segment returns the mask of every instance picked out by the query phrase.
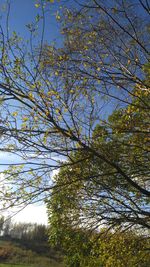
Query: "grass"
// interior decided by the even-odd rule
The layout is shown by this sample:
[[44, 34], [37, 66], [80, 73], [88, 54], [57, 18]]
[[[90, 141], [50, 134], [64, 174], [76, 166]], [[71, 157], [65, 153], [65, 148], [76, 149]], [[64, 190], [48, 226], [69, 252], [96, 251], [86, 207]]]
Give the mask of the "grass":
[[29, 267], [31, 266], [23, 265], [17, 265], [19, 264], [15, 265], [13, 264], [9, 264], [5, 263], [7, 264], [0, 264], [0, 267]]
[[4, 240], [0, 241], [0, 258], [1, 264], [0, 262], [0, 267], [63, 267], [63, 265], [60, 261], [59, 257], [55, 251], [51, 251], [49, 255], [41, 253], [37, 253], [37, 252], [31, 249], [21, 246], [21, 244], [11, 241], [2, 241]]
[[[10, 264], [4, 263], [6, 264], [0, 264], [0, 267], [39, 267], [39, 265], [38, 266], [36, 265], [29, 265], [25, 264], [23, 265], [24, 264], [19, 265], [21, 264], [17, 264], [13, 265], [15, 264], [12, 264], [8, 263]], [[53, 265], [49, 265], [49, 267], [62, 267], [62, 265], [58, 264], [60, 265], [56, 264], [51, 264]], [[46, 267], [48, 266], [43, 266], [45, 265], [41, 266], [40, 264], [40, 267]]]

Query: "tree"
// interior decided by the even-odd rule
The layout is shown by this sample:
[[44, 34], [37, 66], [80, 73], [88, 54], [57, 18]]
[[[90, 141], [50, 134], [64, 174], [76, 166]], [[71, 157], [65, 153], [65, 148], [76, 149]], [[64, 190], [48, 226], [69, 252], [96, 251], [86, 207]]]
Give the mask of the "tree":
[[[28, 26], [31, 36], [31, 50], [27, 52], [28, 48], [15, 32], [11, 35], [6, 37], [1, 27], [1, 80], [0, 89], [2, 104], [1, 114], [2, 118], [1, 123], [2, 143], [1, 150], [16, 154], [21, 157], [23, 161], [11, 165], [4, 173], [6, 184], [1, 194], [7, 204], [6, 208], [21, 203], [30, 203], [50, 196], [54, 187], [64, 190], [66, 183], [65, 178], [62, 178], [63, 183], [56, 183], [52, 181], [52, 172], [62, 167], [64, 171], [71, 166], [76, 170], [76, 166], [80, 165], [78, 180], [79, 192], [86, 182], [86, 195], [92, 197], [93, 188], [100, 182], [102, 193], [106, 185], [112, 200], [119, 202], [119, 196], [128, 200], [129, 210], [123, 213], [126, 203], [123, 202], [121, 215], [117, 205], [117, 220], [113, 222], [112, 217], [104, 218], [110, 225], [127, 223], [149, 227], [147, 222], [149, 214], [140, 202], [135, 202], [139, 197], [144, 201], [144, 205], [150, 195], [147, 181], [149, 176], [148, 163], [148, 152], [147, 148], [149, 129], [149, 92], [148, 79], [144, 73], [149, 73], [148, 69], [149, 45], [148, 41], [149, 27], [147, 22], [148, 10], [148, 5], [141, 1], [131, 3], [127, 1], [107, 1], [105, 2], [92, 0], [87, 5], [84, 1], [75, 11], [65, 8], [63, 15], [63, 22], [64, 45], [60, 48], [45, 44], [42, 36], [40, 46], [33, 48], [34, 36], [36, 26], [44, 17], [44, 7], [41, 5], [42, 18], [36, 17], [36, 21]], [[105, 179], [99, 179], [101, 172], [95, 179], [95, 185], [91, 181], [91, 177], [87, 176], [87, 164], [88, 160], [91, 173], [103, 170], [109, 170], [105, 174]], [[73, 189], [68, 180], [68, 189], [76, 194], [76, 185]], [[105, 200], [105, 213], [107, 205], [110, 209], [110, 202]], [[61, 20], [61, 15], [57, 15], [57, 19]], [[114, 200], [119, 189], [117, 200]], [[112, 118], [107, 119], [112, 112]], [[97, 131], [95, 125], [100, 125]], [[134, 216], [131, 220], [130, 212]], [[82, 166], [86, 167], [83, 173]], [[139, 15], [139, 9], [143, 10]], [[132, 151], [130, 157], [128, 151]]]
[[[51, 242], [56, 246], [62, 247], [66, 256], [67, 266], [106, 266], [117, 266], [126, 266], [128, 261], [128, 266], [133, 266], [139, 261], [141, 265], [141, 259], [145, 258], [142, 264], [146, 266], [149, 259], [147, 257], [147, 250], [143, 244], [147, 241], [147, 234], [144, 238], [143, 231], [139, 234], [139, 228], [149, 229], [149, 198], [141, 198], [141, 194], [137, 191], [120, 177], [114, 169], [110, 168], [91, 154], [86, 153], [86, 160], [83, 160], [83, 152], [73, 152], [70, 158], [75, 160], [77, 164], [72, 166], [70, 160], [70, 166], [64, 166], [55, 178], [56, 185], [53, 190], [53, 194], [48, 203], [49, 217], [49, 222], [51, 226], [50, 238]], [[148, 168], [147, 149], [146, 145], [144, 149], [144, 143], [146, 142], [143, 125], [144, 121], [147, 117], [139, 112], [134, 111], [134, 116], [140, 118], [139, 123], [142, 119], [141, 130], [141, 143], [135, 134], [131, 134], [126, 133], [126, 123], [130, 123], [130, 105], [124, 109], [117, 110], [110, 116], [109, 120], [113, 126], [109, 136], [107, 126], [98, 124], [93, 133], [93, 147], [99, 151], [105, 151], [108, 155], [112, 154], [112, 158], [121, 162], [127, 169], [130, 168], [130, 172], [142, 184], [148, 182], [144, 175]], [[142, 251], [146, 256], [140, 256], [140, 249], [137, 245], [140, 239]], [[101, 228], [106, 227], [104, 237], [101, 237]], [[134, 233], [128, 231], [129, 227], [138, 231]], [[132, 248], [125, 244], [127, 243], [133, 244]], [[114, 146], [117, 154], [112, 153]], [[110, 229], [113, 229], [114, 233], [109, 233]], [[136, 254], [134, 251], [135, 247], [137, 250]], [[140, 131], [140, 127], [135, 131]], [[62, 185], [63, 190], [59, 190]], [[121, 140], [122, 146], [119, 145]], [[130, 151], [128, 145], [130, 143]], [[112, 234], [112, 242], [110, 237]]]
[[54, 247], [61, 247], [64, 257], [65, 266], [72, 267], [89, 266], [100, 267], [106, 266], [110, 267], [119, 266], [117, 267], [124, 266], [140, 266], [146, 267], [149, 262], [149, 237], [135, 231], [130, 231], [128, 230], [123, 232], [118, 230], [112, 232], [107, 228], [100, 229], [100, 230], [95, 232], [87, 231], [86, 229], [76, 228], [72, 228], [67, 225], [65, 226], [61, 221], [57, 220], [55, 215], [55, 220], [52, 221], [52, 228], [53, 230], [50, 234], [50, 240]]
[[142, 238], [136, 233], [129, 231], [123, 233], [119, 232], [115, 234], [110, 232], [107, 236], [103, 236], [103, 237], [99, 239], [99, 246], [97, 250], [95, 246], [95, 251], [100, 254], [99, 255], [99, 260], [101, 260], [102, 266], [106, 266], [111, 267], [116, 266], [120, 267], [121, 266], [147, 266], [149, 259], [149, 242], [148, 238]]
[[4, 218], [5, 217], [1, 216], [0, 221], [0, 237], [2, 234], [4, 223]]
[[12, 227], [11, 218], [9, 218], [5, 220], [3, 226], [3, 236], [7, 238], [10, 236], [11, 229]]
[[[66, 225], [80, 225], [81, 223], [89, 229], [94, 230], [105, 224], [112, 227], [119, 226], [125, 227], [140, 226], [149, 229], [149, 197], [144, 196], [124, 179], [121, 176], [112, 166], [109, 166], [91, 153], [79, 152], [75, 152], [70, 155], [70, 159], [68, 166], [64, 165], [59, 173], [55, 178], [55, 187], [53, 190], [53, 195], [50, 201], [50, 210], [54, 218], [58, 216], [60, 221]], [[131, 105], [126, 108], [115, 111], [109, 118], [112, 126], [111, 130], [107, 125], [97, 125], [93, 134], [93, 142], [92, 147], [97, 152], [101, 151], [117, 162], [119, 161], [122, 166], [126, 169], [126, 173], [130, 172], [133, 180], [138, 181], [139, 184], [148, 187], [148, 179], [146, 175], [149, 166], [147, 146], [148, 142], [146, 130], [144, 127], [148, 121], [145, 113], [134, 110], [134, 119], [130, 114]], [[129, 129], [130, 122], [133, 133], [127, 131], [126, 124]], [[136, 132], [133, 123], [133, 119], [137, 121]], [[77, 162], [73, 166], [72, 162]], [[60, 191], [61, 185], [63, 189]]]

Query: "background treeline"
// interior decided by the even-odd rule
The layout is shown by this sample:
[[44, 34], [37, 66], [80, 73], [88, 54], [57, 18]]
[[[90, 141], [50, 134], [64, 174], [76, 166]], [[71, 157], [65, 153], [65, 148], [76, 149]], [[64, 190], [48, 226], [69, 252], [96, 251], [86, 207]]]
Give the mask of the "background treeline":
[[18, 239], [18, 240], [31, 241], [35, 242], [36, 241], [46, 242], [48, 241], [47, 232], [47, 226], [45, 225], [33, 223], [15, 223], [10, 220], [12, 219], [6, 219], [8, 218], [1, 217], [0, 222], [0, 231], [1, 237], [5, 238]]
[[[29, 223], [14, 223], [11, 219], [7, 219], [1, 216], [0, 223], [0, 262], [7, 262], [20, 263], [25, 262], [31, 263], [38, 259], [40, 261], [44, 256], [44, 261], [47, 262], [45, 266], [46, 266], [50, 260], [59, 261], [61, 260], [61, 256], [59, 251], [55, 248], [50, 247], [48, 240], [48, 233], [47, 235], [48, 228], [46, 225], [42, 225]], [[36, 258], [41, 256], [41, 259]]]

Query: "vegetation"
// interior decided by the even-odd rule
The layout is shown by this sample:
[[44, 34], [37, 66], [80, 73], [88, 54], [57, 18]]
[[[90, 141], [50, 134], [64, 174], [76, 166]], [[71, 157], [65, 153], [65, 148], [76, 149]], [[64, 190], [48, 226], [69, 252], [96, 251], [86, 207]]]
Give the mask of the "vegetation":
[[[26, 43], [16, 32], [9, 32], [9, 14], [11, 10], [9, 3], [6, 18], [6, 26], [0, 28], [0, 75], [1, 119], [0, 123], [1, 137], [1, 151], [17, 154], [15, 162], [9, 165], [8, 169], [3, 170], [0, 196], [4, 204], [3, 209], [42, 200], [46, 201], [49, 215], [50, 231], [50, 240], [57, 248], [61, 248], [66, 256], [67, 267], [102, 266], [137, 266], [147, 266], [149, 259], [147, 255], [150, 224], [149, 201], [150, 197], [149, 184], [150, 172], [149, 163], [150, 99], [149, 88], [150, 76], [149, 45], [150, 25], [148, 20], [150, 7], [148, 1], [140, 0], [129, 1], [119, 0], [109, 1], [96, 0], [82, 1], [68, 1], [60, 7], [57, 1], [36, 1], [35, 7], [38, 13], [33, 23], [28, 24], [27, 28], [30, 34], [30, 42]], [[44, 30], [47, 26], [45, 14], [55, 5], [56, 9], [56, 19], [60, 24], [63, 43], [49, 43], [44, 36]]]
[[[56, 246], [62, 247], [66, 258], [66, 266], [147, 266], [150, 259], [148, 255], [149, 248], [148, 239], [148, 233], [140, 229], [150, 229], [149, 198], [148, 186], [149, 174], [149, 151], [148, 147], [149, 141], [148, 135], [149, 131], [149, 102], [150, 98], [149, 91], [149, 74], [150, 64], [146, 63], [140, 67], [142, 71], [139, 76], [141, 86], [133, 75], [133, 68], [137, 76], [138, 67], [134, 69], [133, 64], [137, 61], [133, 52], [135, 48], [130, 39], [124, 43], [126, 34], [124, 27], [121, 38], [117, 35], [118, 25], [115, 19], [115, 15], [111, 14], [94, 0], [97, 6], [84, 6], [84, 12], [79, 12], [79, 17], [75, 19], [76, 12], [70, 11], [66, 16], [67, 25], [65, 34], [66, 40], [66, 54], [69, 55], [68, 61], [69, 83], [71, 78], [78, 74], [78, 82], [76, 86], [83, 90], [88, 99], [89, 95], [93, 97], [93, 105], [87, 104], [90, 112], [93, 112], [90, 118], [91, 126], [85, 118], [86, 129], [78, 145], [75, 150], [70, 152], [68, 161], [63, 164], [58, 175], [55, 176], [55, 185], [52, 192], [52, 197], [48, 203], [49, 215], [49, 222], [53, 228], [50, 234], [50, 240]], [[120, 106], [108, 114], [105, 120], [102, 115], [97, 124], [96, 122], [97, 103], [98, 96], [104, 94], [109, 98], [119, 98]], [[128, 21], [126, 26], [131, 27], [127, 5], [114, 10], [118, 17], [123, 10]], [[114, 54], [108, 58], [103, 55], [102, 66], [98, 65], [104, 49]], [[101, 20], [97, 21], [94, 16], [92, 10], [96, 13], [96, 7], [100, 13]], [[105, 227], [106, 237], [101, 237], [101, 230]], [[135, 25], [134, 29], [140, 37], [139, 28]], [[125, 70], [132, 71], [129, 79]], [[115, 92], [113, 86], [117, 87], [120, 92]], [[116, 52], [117, 44], [122, 50]], [[119, 60], [119, 67], [116, 61], [116, 53]], [[105, 37], [100, 31], [99, 27], [105, 32]], [[136, 55], [138, 55], [138, 46], [136, 42]], [[109, 27], [111, 20], [114, 28]], [[96, 60], [92, 54], [96, 52]], [[112, 38], [114, 33], [114, 48]], [[121, 98], [124, 91], [125, 98]], [[108, 23], [105, 18], [111, 19]], [[60, 64], [60, 73], [63, 68]], [[81, 137], [78, 133], [78, 141]], [[76, 129], [79, 124], [75, 123]], [[128, 34], [132, 37], [130, 30]], [[122, 70], [121, 61], [124, 66]], [[130, 51], [128, 55], [126, 49]], [[132, 59], [130, 54], [134, 55]]]
[[[79, 13], [80, 5], [77, 9], [63, 9], [62, 32], [64, 36], [64, 45], [60, 48], [42, 42], [40, 47], [28, 51], [29, 47], [24, 47], [24, 41], [15, 33], [10, 34], [6, 39], [3, 30], [1, 36], [1, 84], [0, 88], [2, 105], [1, 114], [2, 150], [6, 152], [15, 153], [22, 158], [22, 162], [15, 163], [10, 165], [8, 169], [3, 172], [5, 177], [6, 185], [3, 180], [3, 189], [0, 196], [5, 200], [5, 208], [21, 203], [28, 203], [37, 198], [48, 198], [54, 185], [51, 179], [52, 172], [62, 167], [64, 159], [70, 166], [70, 160], [73, 167], [76, 163], [75, 158], [70, 158], [74, 151], [84, 154], [89, 154], [105, 165], [107, 169], [112, 169], [115, 174], [117, 184], [120, 180], [144, 199], [150, 195], [145, 181], [140, 182], [140, 177], [148, 179], [149, 172], [146, 165], [139, 171], [139, 158], [137, 142], [144, 142], [139, 144], [142, 155], [146, 163], [148, 155], [146, 147], [149, 128], [149, 88], [148, 84], [149, 68], [148, 58], [149, 54], [149, 25], [147, 21], [148, 12], [146, 6], [141, 3], [120, 3], [109, 1], [103, 5], [101, 2], [91, 1], [87, 7], [83, 0], [83, 5]], [[97, 146], [93, 146], [93, 134], [96, 124], [105, 127], [107, 139], [113, 138], [111, 149], [97, 150]], [[128, 145], [135, 162], [132, 169], [133, 158], [128, 163], [128, 167], [124, 164], [125, 160], [118, 161], [114, 155], [123, 154]], [[107, 118], [116, 109], [116, 121], [118, 116], [120, 120], [119, 125]], [[34, 40], [33, 35], [35, 28], [34, 22], [29, 28], [31, 35], [32, 49], [34, 46]], [[42, 19], [36, 19], [36, 23], [41, 23]], [[83, 162], [86, 162], [86, 157], [82, 157]], [[142, 114], [144, 121], [139, 118]], [[9, 104], [13, 100], [13, 107]], [[142, 11], [139, 15], [139, 7]], [[8, 186], [8, 180], [12, 186]]]
[[116, 267], [136, 266], [143, 267], [147, 267], [150, 259], [149, 254], [149, 240], [144, 237], [142, 240], [141, 236], [129, 231], [126, 233], [122, 233], [118, 231], [117, 233], [106, 233], [106, 228], [98, 234], [93, 235], [89, 232], [87, 233], [78, 229], [73, 231], [72, 229], [67, 229], [65, 237], [64, 236], [60, 242], [64, 249], [65, 257], [65, 266], [76, 266], [89, 267], [93, 266], [95, 267], [99, 266], [104, 267], [106, 266], [111, 267], [118, 266]]
[[[11, 264], [0, 264], [0, 267], [16, 267], [16, 265]], [[19, 267], [30, 267], [26, 265], [27, 266], [21, 265], [17, 265]]]
[[[40, 266], [47, 267], [57, 267], [62, 266], [62, 256], [59, 251], [55, 249], [55, 250], [50, 247], [48, 243], [47, 232], [47, 228], [43, 225], [29, 224], [21, 223], [17, 224], [13, 224], [10, 220], [4, 220], [2, 232], [3, 234], [0, 239], [0, 264], [5, 264], [5, 266], [13, 264], [16, 265], [21, 264], [21, 266], [32, 266], [36, 267]], [[5, 230], [7, 227], [7, 233]]]
[[[150, 260], [149, 255], [149, 249], [148, 232], [139, 232], [139, 227], [145, 229], [149, 229], [149, 213], [148, 198], [144, 198], [123, 180], [118, 175], [113, 168], [110, 168], [90, 153], [85, 155], [83, 151], [79, 152], [75, 152], [70, 155], [70, 165], [64, 165], [59, 173], [55, 178], [56, 185], [54, 189], [51, 199], [48, 203], [49, 215], [49, 222], [51, 226], [50, 237], [51, 242], [54, 246], [63, 248], [63, 251], [66, 256], [66, 266], [108, 266], [106, 267], [121, 266], [147, 266]], [[93, 133], [93, 147], [98, 151], [107, 151], [109, 157], [115, 146], [116, 155], [112, 154], [112, 158], [123, 164], [127, 171], [131, 171], [134, 178], [134, 172], [136, 178], [142, 184], [147, 181], [143, 169], [147, 170], [149, 164], [146, 153], [147, 145], [144, 149], [144, 142], [147, 142], [147, 137], [143, 134], [144, 126], [148, 121], [145, 112], [136, 109], [128, 105], [126, 108], [115, 111], [108, 119], [112, 126], [111, 130], [106, 124], [97, 125]], [[130, 117], [132, 121], [131, 110], [134, 110], [134, 116], [141, 119], [137, 121], [138, 128], [135, 130], [141, 132], [141, 139], [134, 134], [126, 132], [126, 129], [130, 123]], [[77, 163], [72, 167], [72, 160]], [[104, 226], [108, 228], [102, 231], [101, 230]], [[86, 155], [86, 161], [82, 160]], [[59, 190], [63, 184], [63, 190]], [[133, 147], [128, 148], [133, 143]], [[137, 156], [138, 161], [134, 160]], [[132, 231], [128, 230], [131, 227]]]
[[[10, 265], [17, 265], [18, 267], [19, 263], [21, 266], [30, 266], [39, 267], [37, 266], [46, 267], [61, 267], [63, 266], [59, 259], [57, 257], [56, 252], [52, 252], [55, 254], [53, 255], [52, 256], [49, 252], [49, 256], [45, 254], [45, 255], [41, 253], [40, 254], [34, 251], [34, 247], [31, 249], [29, 249], [23, 245], [19, 242], [11, 240], [12, 241], [7, 241], [1, 240], [0, 243], [0, 266], [3, 265], [7, 266], [7, 264]], [[41, 247], [42, 249], [42, 244]]]

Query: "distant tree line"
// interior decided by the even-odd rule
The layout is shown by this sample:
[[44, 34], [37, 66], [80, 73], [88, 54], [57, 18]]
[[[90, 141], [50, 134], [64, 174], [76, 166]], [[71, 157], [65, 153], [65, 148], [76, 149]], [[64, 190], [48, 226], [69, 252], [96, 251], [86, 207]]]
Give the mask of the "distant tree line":
[[8, 218], [1, 217], [0, 220], [0, 233], [1, 237], [7, 238], [16, 239], [27, 241], [32, 241], [45, 242], [48, 240], [47, 233], [47, 226], [45, 225], [34, 223], [15, 223], [10, 219], [6, 219]]

